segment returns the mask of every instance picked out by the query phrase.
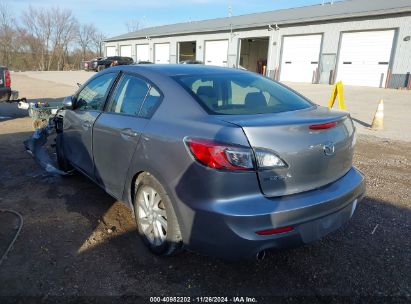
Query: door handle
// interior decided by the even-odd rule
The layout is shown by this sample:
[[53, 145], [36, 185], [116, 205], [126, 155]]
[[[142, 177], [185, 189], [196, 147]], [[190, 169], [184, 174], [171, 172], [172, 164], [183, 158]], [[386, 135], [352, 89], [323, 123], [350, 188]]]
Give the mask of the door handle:
[[139, 134], [140, 133], [132, 129], [126, 128], [128, 129], [123, 129], [121, 132], [122, 135], [132, 137], [137, 137]]
[[91, 128], [92, 124], [92, 123], [88, 121], [84, 121], [86, 122], [83, 122], [82, 126], [86, 129], [87, 129]]

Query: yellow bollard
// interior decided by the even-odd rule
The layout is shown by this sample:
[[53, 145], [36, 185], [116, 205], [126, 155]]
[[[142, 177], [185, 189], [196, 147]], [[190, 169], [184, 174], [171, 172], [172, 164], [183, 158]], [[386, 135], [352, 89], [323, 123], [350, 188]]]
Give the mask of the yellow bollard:
[[339, 109], [344, 110], [346, 110], [344, 95], [344, 93], [343, 84], [341, 80], [337, 85], [338, 89], [338, 99]]
[[344, 97], [344, 92], [343, 85], [342, 81], [340, 81], [335, 84], [330, 98], [328, 104], [328, 108], [332, 108], [335, 102], [335, 100], [338, 96], [338, 101], [339, 109], [344, 110], [346, 110], [345, 102]]
[[383, 130], [384, 128], [384, 106], [383, 99], [381, 99], [379, 103], [378, 107], [372, 122], [371, 129], [376, 130]]
[[333, 90], [330, 98], [328, 104], [328, 108], [332, 108], [334, 104], [336, 98], [338, 94], [338, 92], [337, 83], [336, 83], [333, 88]]

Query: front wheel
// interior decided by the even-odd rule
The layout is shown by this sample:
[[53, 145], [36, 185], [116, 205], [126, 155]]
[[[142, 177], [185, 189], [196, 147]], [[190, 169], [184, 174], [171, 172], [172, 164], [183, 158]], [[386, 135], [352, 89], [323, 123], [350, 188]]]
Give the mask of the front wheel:
[[179, 252], [182, 248], [182, 238], [178, 222], [173, 208], [168, 195], [160, 183], [151, 174], [145, 174], [138, 186], [134, 198], [134, 209], [139, 233], [145, 243], [152, 252], [158, 255], [170, 256]]

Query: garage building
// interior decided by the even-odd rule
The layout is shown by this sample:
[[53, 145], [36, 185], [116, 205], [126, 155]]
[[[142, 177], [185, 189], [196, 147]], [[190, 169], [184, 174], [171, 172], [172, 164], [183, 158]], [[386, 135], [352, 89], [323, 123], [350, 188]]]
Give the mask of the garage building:
[[231, 17], [153, 27], [111, 38], [105, 40], [105, 55], [110, 56], [120, 55], [132, 57], [136, 62], [143, 61], [166, 64], [190, 60], [198, 60], [210, 65], [244, 68], [281, 81], [332, 84], [340, 80], [347, 85], [397, 88], [402, 87], [411, 87], [411, 0], [352, 0], [290, 9], [286, 9]]

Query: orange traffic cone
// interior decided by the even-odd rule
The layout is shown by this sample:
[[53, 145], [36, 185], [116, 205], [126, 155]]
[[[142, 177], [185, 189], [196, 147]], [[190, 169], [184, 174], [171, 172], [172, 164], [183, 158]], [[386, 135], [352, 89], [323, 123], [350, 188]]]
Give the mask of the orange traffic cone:
[[384, 126], [384, 106], [383, 99], [381, 99], [379, 103], [378, 107], [373, 120], [372, 123], [371, 128], [374, 130], [383, 130]]

